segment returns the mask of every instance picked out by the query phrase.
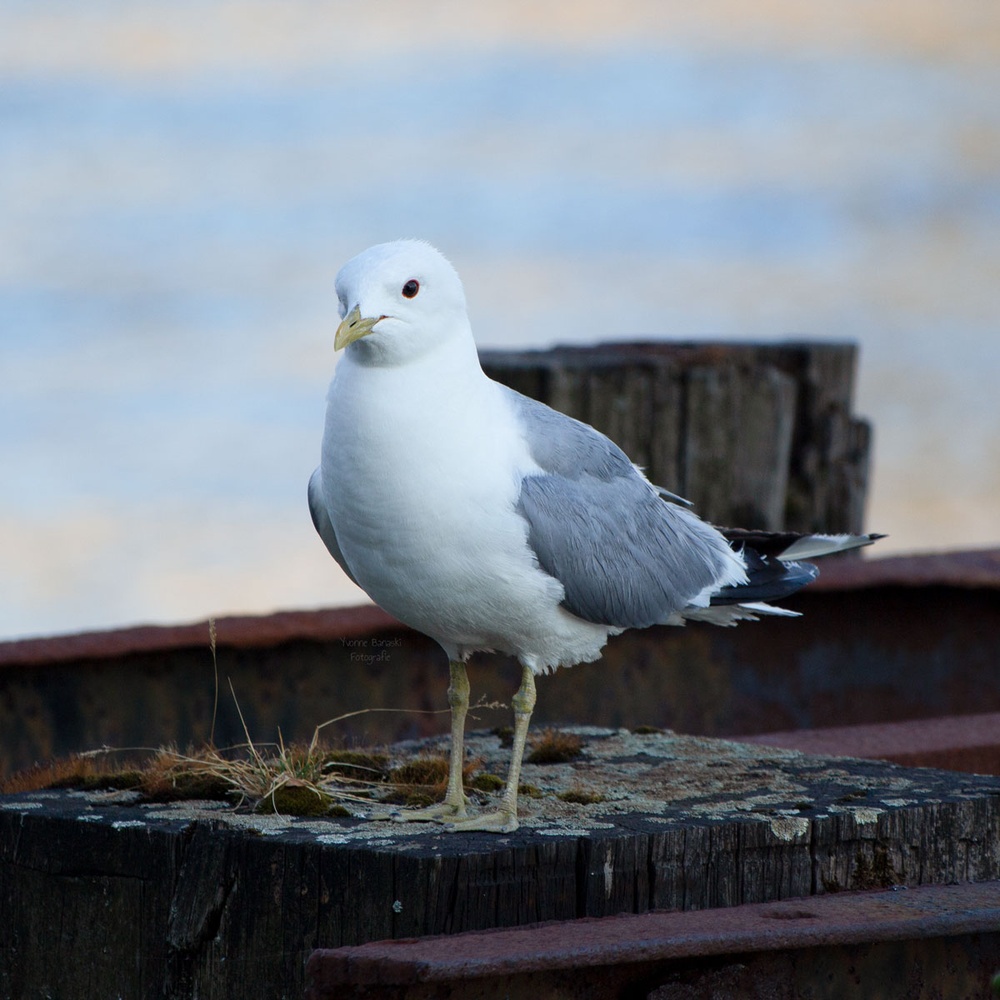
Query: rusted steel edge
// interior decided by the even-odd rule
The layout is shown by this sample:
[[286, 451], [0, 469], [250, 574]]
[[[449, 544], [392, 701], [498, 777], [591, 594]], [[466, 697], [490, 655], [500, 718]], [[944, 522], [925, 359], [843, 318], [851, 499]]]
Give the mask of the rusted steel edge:
[[405, 985], [419, 982], [454, 981], [530, 973], [721, 955], [1000, 932], [1000, 882], [867, 892], [851, 892], [719, 909], [582, 919], [524, 927], [417, 939], [389, 940], [314, 952], [307, 963], [307, 976], [312, 985], [307, 997], [333, 996], [332, 988], [347, 985]]
[[[0, 643], [0, 667], [29, 666], [84, 659], [110, 659], [136, 653], [210, 647], [210, 619], [182, 625], [145, 625], [127, 628], [21, 640]], [[221, 647], [254, 648], [273, 646], [292, 641], [330, 641], [335, 639], [360, 637], [387, 630], [405, 630], [405, 626], [373, 604], [353, 607], [305, 611], [287, 611], [264, 615], [224, 616], [214, 619], [217, 645]]]
[[870, 558], [834, 558], [821, 561], [819, 578], [808, 587], [809, 591], [841, 591], [893, 586], [898, 587], [925, 587], [936, 586], [969, 589], [1000, 589], [1000, 548], [993, 548]]
[[[909, 587], [930, 586], [1000, 589], [1000, 548], [871, 559], [836, 559], [824, 561], [819, 579], [808, 588], [812, 591], [836, 591], [897, 586]], [[203, 647], [209, 645], [209, 620], [196, 623], [164, 626], [154, 625], [0, 642], [0, 667], [37, 665], [84, 659], [108, 659], [134, 653]], [[377, 631], [406, 629], [400, 623], [372, 604], [348, 608], [280, 612], [268, 615], [225, 616], [215, 619], [217, 645], [240, 648], [265, 647], [296, 640], [323, 641], [363, 636]]]
[[935, 760], [930, 766], [943, 766], [935, 761], [965, 751], [991, 749], [1000, 754], [1000, 713], [984, 713], [973, 715], [959, 715], [915, 720], [765, 733], [731, 738], [742, 742], [798, 750], [804, 753], [825, 756], [830, 755], [892, 760], [900, 763], [915, 764]]

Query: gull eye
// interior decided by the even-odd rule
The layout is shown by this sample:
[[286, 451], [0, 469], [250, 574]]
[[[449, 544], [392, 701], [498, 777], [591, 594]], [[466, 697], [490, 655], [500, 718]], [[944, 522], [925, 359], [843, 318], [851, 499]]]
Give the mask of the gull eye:
[[417, 295], [420, 287], [419, 282], [415, 279], [411, 279], [406, 282], [402, 288], [402, 293], [404, 297], [411, 299]]

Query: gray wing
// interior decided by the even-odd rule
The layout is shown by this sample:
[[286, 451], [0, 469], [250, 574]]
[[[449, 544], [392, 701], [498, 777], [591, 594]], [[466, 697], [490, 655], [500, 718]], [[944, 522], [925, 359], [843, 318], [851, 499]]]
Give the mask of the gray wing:
[[566, 593], [562, 604], [575, 615], [589, 621], [621, 627], [644, 627], [665, 620], [673, 613], [687, 607], [696, 596], [731, 570], [731, 551], [720, 533], [685, 509], [662, 499], [619, 447], [594, 429], [509, 389], [532, 455], [544, 473], [524, 478], [516, 507], [529, 524], [529, 542], [542, 568], [561, 582]]
[[311, 518], [315, 528], [332, 556], [353, 582], [357, 584], [356, 580], [347, 565], [338, 543], [335, 531], [322, 500], [321, 488], [319, 483], [320, 469], [316, 468], [311, 476], [308, 485], [308, 501]]

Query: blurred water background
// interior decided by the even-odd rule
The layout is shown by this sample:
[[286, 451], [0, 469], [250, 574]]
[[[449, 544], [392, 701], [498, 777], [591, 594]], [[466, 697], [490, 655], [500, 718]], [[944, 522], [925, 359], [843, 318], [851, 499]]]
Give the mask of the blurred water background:
[[343, 260], [375, 242], [407, 235], [431, 240], [460, 268], [480, 345], [537, 347], [638, 337], [780, 339], [790, 336], [856, 340], [862, 346], [857, 410], [873, 420], [877, 439], [868, 525], [890, 534], [882, 553], [1000, 544], [1000, 5], [994, 0], [794, 0], [618, 3], [223, 0], [0, 0], [0, 637], [358, 601], [312, 532], [303, 495], [318, 454], [336, 318], [333, 278]]

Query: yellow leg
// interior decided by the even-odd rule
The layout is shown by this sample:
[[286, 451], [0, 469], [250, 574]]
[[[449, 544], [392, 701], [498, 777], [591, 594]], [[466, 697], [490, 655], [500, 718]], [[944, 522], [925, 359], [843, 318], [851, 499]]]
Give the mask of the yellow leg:
[[536, 702], [534, 675], [528, 667], [523, 667], [521, 686], [512, 700], [514, 712], [514, 735], [510, 766], [504, 793], [497, 811], [450, 824], [447, 829], [458, 832], [474, 830], [502, 833], [509, 833], [517, 829], [517, 798], [522, 761], [531, 714]]
[[399, 821], [448, 821], [453, 819], [462, 820], [467, 816], [465, 795], [463, 789], [464, 747], [464, 728], [469, 705], [470, 687], [464, 662], [450, 661], [450, 684], [448, 690], [448, 699], [451, 710], [451, 740], [448, 783], [445, 798], [441, 803], [421, 809], [395, 810], [384, 817]]
[[464, 751], [464, 732], [470, 697], [470, 686], [464, 662], [453, 660], [450, 664], [450, 682], [447, 694], [451, 713], [451, 739], [448, 784], [444, 804], [453, 810], [453, 814], [459, 817], [466, 816], [466, 800], [463, 789]]

